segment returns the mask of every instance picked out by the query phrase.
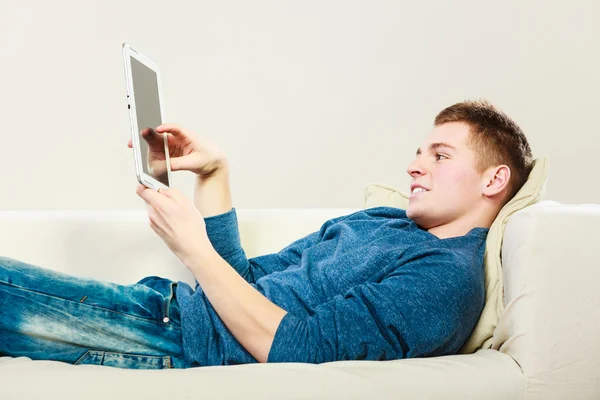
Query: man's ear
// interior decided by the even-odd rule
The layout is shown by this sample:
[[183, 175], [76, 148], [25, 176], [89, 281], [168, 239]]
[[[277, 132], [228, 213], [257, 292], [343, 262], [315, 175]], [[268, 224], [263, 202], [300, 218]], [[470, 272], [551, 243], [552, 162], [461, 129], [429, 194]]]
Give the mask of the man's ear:
[[504, 191], [507, 187], [511, 176], [511, 172], [509, 167], [505, 165], [501, 165], [489, 169], [489, 170], [484, 173], [484, 178], [482, 190], [482, 194], [488, 197], [496, 196]]

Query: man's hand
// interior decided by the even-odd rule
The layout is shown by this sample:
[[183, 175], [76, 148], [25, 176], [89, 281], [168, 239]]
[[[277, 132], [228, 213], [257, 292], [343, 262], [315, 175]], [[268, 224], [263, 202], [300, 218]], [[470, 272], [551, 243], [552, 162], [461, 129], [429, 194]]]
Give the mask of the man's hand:
[[[232, 204], [229, 183], [229, 166], [225, 154], [212, 142], [206, 139], [201, 139], [195, 136], [192, 132], [173, 124], [164, 124], [154, 129], [142, 130], [142, 136], [149, 145], [148, 161], [157, 176], [165, 173], [166, 164], [164, 160], [164, 139], [158, 134], [166, 134], [169, 148], [171, 171], [184, 170], [191, 171], [197, 175], [195, 188], [194, 201], [196, 207], [205, 218], [232, 210]], [[126, 146], [132, 148], [131, 139]], [[155, 160], [163, 162], [154, 163]]]
[[[162, 134], [167, 134], [170, 162], [172, 171], [186, 170], [194, 173], [201, 178], [207, 178], [212, 176], [227, 166], [227, 158], [221, 149], [213, 142], [208, 139], [198, 137], [190, 131], [173, 124], [162, 124], [154, 130], [149, 128], [144, 129], [141, 133], [143, 138], [149, 143], [149, 162], [152, 166], [154, 159], [161, 161], [165, 161], [164, 150], [164, 146]], [[130, 139], [127, 146], [132, 149], [132, 143]]]
[[146, 203], [151, 228], [156, 232], [178, 258], [188, 267], [197, 258], [198, 253], [212, 246], [208, 238], [203, 217], [191, 201], [175, 188], [161, 189], [157, 192], [138, 183], [136, 192]]

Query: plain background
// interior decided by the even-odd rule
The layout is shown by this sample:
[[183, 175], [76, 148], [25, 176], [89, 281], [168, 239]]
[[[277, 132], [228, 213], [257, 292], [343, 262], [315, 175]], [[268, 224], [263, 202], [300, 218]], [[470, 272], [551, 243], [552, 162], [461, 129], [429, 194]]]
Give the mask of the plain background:
[[[410, 180], [406, 170], [417, 148], [432, 128], [433, 117], [443, 108], [465, 99], [486, 98], [512, 117], [527, 134], [535, 156], [550, 154], [550, 174], [545, 198], [566, 203], [600, 203], [600, 190], [596, 181], [600, 143], [597, 118], [600, 83], [600, 3], [596, 1], [400, 1], [304, 0], [134, 1], [0, 0], [0, 46], [1, 184], [0, 209], [143, 209], [144, 203], [135, 193], [136, 182], [131, 151], [126, 146], [130, 133], [126, 105], [121, 45], [125, 41], [150, 57], [162, 68], [166, 118], [217, 142], [229, 155], [234, 206], [241, 208], [295, 208], [362, 207], [365, 185], [377, 181], [408, 190]], [[186, 172], [177, 172], [173, 185], [192, 197], [194, 177]]]

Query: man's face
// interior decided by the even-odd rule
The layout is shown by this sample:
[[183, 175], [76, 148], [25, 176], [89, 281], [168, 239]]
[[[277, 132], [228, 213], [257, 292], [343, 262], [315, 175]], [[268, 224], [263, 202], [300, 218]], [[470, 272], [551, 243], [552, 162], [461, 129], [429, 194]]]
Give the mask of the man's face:
[[[460, 122], [444, 123], [435, 127], [421, 146], [417, 151], [416, 159], [409, 165], [407, 171], [412, 178], [411, 183], [411, 191], [407, 216], [413, 220], [424, 229], [429, 229], [455, 221], [474, 211], [476, 206], [482, 199], [482, 190], [484, 183], [482, 176], [477, 170], [475, 153], [467, 147], [470, 129], [467, 124]], [[415, 187], [426, 188], [424, 192], [414, 191]]]

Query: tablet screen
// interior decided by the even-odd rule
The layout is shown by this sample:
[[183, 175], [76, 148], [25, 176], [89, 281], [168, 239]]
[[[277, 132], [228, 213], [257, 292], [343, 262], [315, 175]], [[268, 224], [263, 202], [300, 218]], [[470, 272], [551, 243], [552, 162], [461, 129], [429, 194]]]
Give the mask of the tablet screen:
[[143, 172], [153, 177], [169, 187], [168, 176], [166, 168], [164, 140], [163, 136], [155, 131], [155, 128], [162, 124], [162, 120], [159, 96], [158, 83], [157, 76], [155, 72], [134, 58], [130, 57], [135, 105], [135, 112], [137, 119], [138, 130]]

